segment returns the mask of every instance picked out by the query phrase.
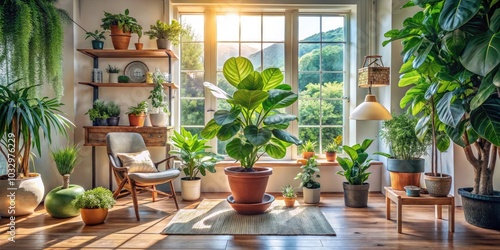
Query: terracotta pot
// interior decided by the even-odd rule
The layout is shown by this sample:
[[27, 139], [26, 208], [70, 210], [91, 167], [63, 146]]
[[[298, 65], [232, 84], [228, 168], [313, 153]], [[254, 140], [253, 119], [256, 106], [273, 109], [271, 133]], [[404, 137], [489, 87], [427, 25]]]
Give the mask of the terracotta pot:
[[120, 29], [119, 30], [118, 25], [112, 25], [111, 28], [111, 36], [114, 49], [119, 50], [128, 50], [128, 47], [130, 42], [131, 36], [131, 32], [122, 32], [124, 31]]
[[144, 127], [144, 121], [145, 123], [146, 114], [136, 115], [128, 114], [130, 126]]
[[103, 223], [106, 218], [108, 214], [108, 209], [102, 208], [92, 209], [82, 208], [81, 211], [81, 215], [83, 222], [87, 225], [95, 225]]
[[449, 193], [451, 189], [452, 182], [452, 178], [450, 175], [444, 174], [436, 176], [434, 176], [430, 173], [425, 173], [424, 178], [427, 190], [428, 191], [430, 196], [437, 197], [446, 197]]
[[303, 158], [308, 159], [309, 159], [316, 154], [314, 153], [316, 152], [304, 152], [302, 153], [303, 157]]
[[336, 152], [325, 152], [326, 158], [327, 161], [330, 162], [335, 162], [336, 158]]
[[254, 167], [255, 172], [238, 172], [243, 168], [239, 167], [227, 167], [223, 170], [227, 176], [231, 191], [234, 198], [235, 203], [263, 203], [264, 193], [266, 189], [269, 177], [272, 173], [272, 168], [262, 167]]
[[285, 205], [287, 207], [294, 207], [296, 199], [296, 197], [284, 197]]
[[143, 48], [143, 43], [134, 43], [136, 50], [142, 50]]
[[414, 173], [394, 172], [389, 172], [390, 173], [391, 187], [392, 189], [397, 190], [405, 190], [404, 187], [407, 186], [415, 186], [420, 187], [420, 181], [421, 173]]

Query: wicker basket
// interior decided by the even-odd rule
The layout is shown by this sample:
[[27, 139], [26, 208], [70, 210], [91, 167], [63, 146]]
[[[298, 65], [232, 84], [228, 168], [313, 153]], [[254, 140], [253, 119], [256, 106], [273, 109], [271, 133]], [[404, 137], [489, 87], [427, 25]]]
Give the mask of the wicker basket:
[[[364, 88], [381, 86], [386, 86], [390, 85], [390, 68], [384, 66], [381, 60], [381, 56], [377, 55], [370, 56], [365, 56], [363, 67], [358, 70], [358, 87]], [[369, 59], [373, 60], [370, 63]]]

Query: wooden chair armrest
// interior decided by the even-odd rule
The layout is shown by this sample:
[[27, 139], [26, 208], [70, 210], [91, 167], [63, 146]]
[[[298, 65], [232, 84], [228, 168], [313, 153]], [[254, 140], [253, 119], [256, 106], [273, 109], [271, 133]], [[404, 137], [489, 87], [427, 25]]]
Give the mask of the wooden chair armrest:
[[115, 170], [119, 172], [125, 172], [125, 174], [128, 174], [129, 168], [127, 167], [117, 167], [115, 162], [113, 158], [109, 153], [108, 156], [110, 164], [113, 168]]
[[175, 156], [169, 156], [171, 157], [167, 157], [167, 158], [155, 163], [154, 164], [157, 169], [158, 169], [159, 165], [162, 163], [166, 162], [166, 168], [167, 170], [171, 168], [170, 164], [170, 160], [173, 159], [177, 159], [177, 157]]

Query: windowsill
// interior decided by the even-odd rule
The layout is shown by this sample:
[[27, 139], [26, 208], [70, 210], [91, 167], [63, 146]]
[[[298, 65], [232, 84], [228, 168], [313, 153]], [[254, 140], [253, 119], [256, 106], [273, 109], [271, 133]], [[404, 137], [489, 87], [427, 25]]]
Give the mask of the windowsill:
[[[258, 161], [255, 165], [255, 166], [260, 167], [264, 166], [269, 167], [299, 167], [303, 165], [304, 164], [299, 163], [295, 160], [270, 160], [266, 161]], [[217, 167], [222, 167], [239, 166], [239, 163], [232, 161], [221, 161], [216, 164]], [[317, 160], [320, 166], [339, 166], [338, 162], [327, 162], [327, 161], [323, 159], [318, 159], [320, 160]], [[382, 162], [376, 161], [372, 161], [370, 166], [376, 166], [374, 165], [382, 166], [383, 164]]]

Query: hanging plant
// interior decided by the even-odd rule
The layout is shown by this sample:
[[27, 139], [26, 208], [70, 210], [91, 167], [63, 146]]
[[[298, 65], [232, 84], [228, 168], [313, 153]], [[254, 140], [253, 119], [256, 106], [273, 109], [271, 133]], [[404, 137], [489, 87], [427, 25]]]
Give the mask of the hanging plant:
[[[61, 16], [64, 11], [53, 6], [57, 0], [5, 0], [0, 6], [0, 73], [0, 79], [4, 82], [11, 82], [16, 79], [23, 79], [16, 83], [16, 88], [26, 87], [37, 84], [50, 85], [58, 98], [62, 96], [63, 91], [62, 78], [62, 70], [63, 28]], [[41, 87], [31, 88], [30, 95], [34, 96], [41, 91]]]

